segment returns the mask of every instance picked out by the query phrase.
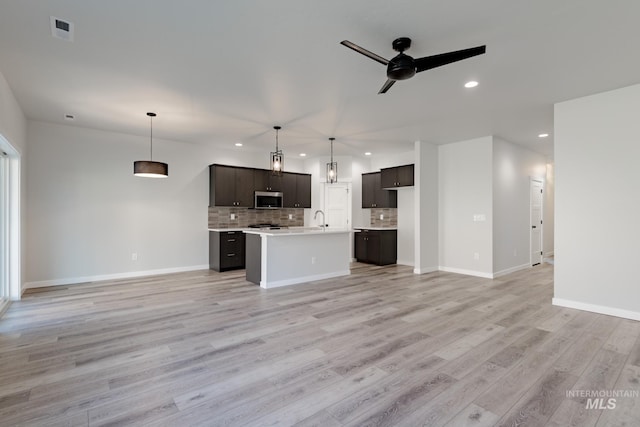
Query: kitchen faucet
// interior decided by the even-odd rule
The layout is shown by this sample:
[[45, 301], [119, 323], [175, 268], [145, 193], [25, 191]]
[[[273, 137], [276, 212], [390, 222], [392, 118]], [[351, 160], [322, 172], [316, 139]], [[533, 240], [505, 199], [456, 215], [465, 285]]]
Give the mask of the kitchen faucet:
[[318, 213], [321, 213], [322, 215], [322, 222], [321, 226], [323, 229], [324, 232], [326, 229], [325, 219], [325, 215], [323, 211], [321, 210], [317, 210], [314, 215], [314, 218], [312, 219], [316, 220]]

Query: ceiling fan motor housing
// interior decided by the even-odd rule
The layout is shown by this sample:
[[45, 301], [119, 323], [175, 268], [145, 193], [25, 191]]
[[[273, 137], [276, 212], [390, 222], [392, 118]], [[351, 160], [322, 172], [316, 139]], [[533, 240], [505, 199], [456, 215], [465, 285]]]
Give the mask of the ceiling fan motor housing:
[[416, 73], [416, 69], [413, 57], [401, 53], [389, 61], [387, 68], [387, 78], [394, 80], [404, 80], [413, 77]]

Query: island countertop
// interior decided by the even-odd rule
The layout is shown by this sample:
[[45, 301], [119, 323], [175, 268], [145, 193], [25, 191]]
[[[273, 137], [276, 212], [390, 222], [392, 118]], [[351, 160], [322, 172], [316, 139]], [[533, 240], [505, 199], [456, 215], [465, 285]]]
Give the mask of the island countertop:
[[349, 229], [336, 229], [316, 227], [290, 227], [292, 228], [271, 229], [247, 229], [241, 230], [247, 234], [254, 234], [270, 236], [296, 236], [316, 234], [336, 234], [351, 233], [355, 230]]

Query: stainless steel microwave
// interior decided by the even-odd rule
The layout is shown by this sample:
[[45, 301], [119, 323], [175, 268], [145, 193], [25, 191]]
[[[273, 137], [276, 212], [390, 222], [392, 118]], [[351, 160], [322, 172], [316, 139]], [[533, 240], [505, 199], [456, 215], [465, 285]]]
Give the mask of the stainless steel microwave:
[[283, 192], [271, 192], [255, 191], [255, 203], [254, 205], [256, 209], [277, 209], [283, 207]]

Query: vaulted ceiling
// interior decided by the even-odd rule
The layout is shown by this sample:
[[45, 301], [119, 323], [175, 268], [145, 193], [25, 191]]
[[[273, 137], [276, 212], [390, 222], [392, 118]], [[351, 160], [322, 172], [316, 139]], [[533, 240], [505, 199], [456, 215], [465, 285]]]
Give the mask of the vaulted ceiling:
[[[28, 119], [142, 135], [148, 134], [147, 111], [155, 111], [154, 137], [214, 146], [230, 146], [241, 141], [245, 150], [266, 150], [273, 147], [273, 125], [283, 125], [279, 141], [285, 152], [306, 152], [309, 156], [326, 154], [329, 136], [336, 136], [335, 155], [381, 154], [412, 149], [415, 140], [440, 144], [492, 134], [552, 157], [553, 149], [553, 103], [640, 82], [639, 27], [640, 2], [619, 0], [450, 0], [324, 0], [236, 0], [232, 1], [176, 0], [3, 0], [0, 4], [0, 68]], [[414, 40], [408, 55], [419, 57], [486, 44], [487, 54], [422, 73], [395, 84], [387, 94], [376, 94], [386, 79], [385, 67], [339, 44], [345, 38], [388, 59], [395, 56], [390, 43], [399, 36]], [[50, 16], [73, 23], [74, 39], [71, 43], [51, 36]], [[462, 86], [471, 79], [480, 82], [473, 90]], [[550, 133], [550, 138], [538, 139], [539, 133]]]

